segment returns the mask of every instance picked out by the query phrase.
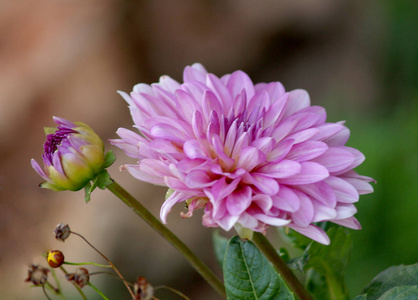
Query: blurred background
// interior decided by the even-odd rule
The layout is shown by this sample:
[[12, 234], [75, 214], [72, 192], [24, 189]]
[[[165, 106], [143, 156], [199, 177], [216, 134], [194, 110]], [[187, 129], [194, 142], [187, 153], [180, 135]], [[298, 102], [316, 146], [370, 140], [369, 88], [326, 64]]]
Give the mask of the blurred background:
[[[374, 194], [362, 196], [357, 206], [363, 230], [352, 232], [354, 245], [351, 264], [347, 272], [347, 280], [352, 298], [378, 273], [391, 265], [410, 264], [418, 261], [417, 202], [418, 138], [418, 67], [417, 2], [397, 0], [345, 1], [340, 0], [258, 1], [228, 1], [62, 0], [0, 1], [0, 293], [2, 299], [45, 299], [40, 288], [31, 288], [24, 281], [29, 263], [44, 263], [41, 253], [53, 249], [63, 250], [67, 261], [103, 261], [75, 235], [63, 243], [55, 240], [52, 232], [59, 222], [69, 223], [72, 230], [81, 233], [115, 263], [129, 281], [144, 275], [154, 286], [167, 285], [182, 291], [192, 299], [218, 299], [213, 291], [175, 250], [106, 190], [94, 192], [90, 203], [84, 204], [83, 192], [54, 192], [38, 188], [41, 179], [30, 167], [30, 158], [41, 160], [44, 140], [43, 126], [53, 126], [52, 115], [88, 123], [105, 140], [116, 137], [117, 127], [131, 128], [132, 123], [126, 103], [115, 91], [120, 90], [129, 92], [137, 82], [153, 83], [164, 73], [181, 82], [183, 67], [198, 61], [218, 76], [240, 69], [248, 73], [254, 82], [281, 81], [287, 89], [304, 88], [311, 94], [312, 104], [326, 106], [329, 122], [345, 120], [352, 133], [348, 145], [361, 149], [367, 160], [357, 171], [377, 179]], [[211, 246], [211, 230], [202, 227], [199, 212], [192, 219], [182, 220], [178, 215], [182, 208], [180, 204], [168, 217], [168, 226], [221, 276]], [[133, 180], [127, 172], [119, 172], [118, 165], [133, 161], [107, 143], [107, 149], [115, 151], [118, 158], [110, 173], [157, 216], [166, 190]], [[98, 275], [92, 281], [111, 299], [130, 299], [123, 285], [114, 278]], [[178, 299], [172, 294], [160, 292], [156, 295], [163, 299]], [[96, 294], [85, 289], [89, 299], [99, 299]]]

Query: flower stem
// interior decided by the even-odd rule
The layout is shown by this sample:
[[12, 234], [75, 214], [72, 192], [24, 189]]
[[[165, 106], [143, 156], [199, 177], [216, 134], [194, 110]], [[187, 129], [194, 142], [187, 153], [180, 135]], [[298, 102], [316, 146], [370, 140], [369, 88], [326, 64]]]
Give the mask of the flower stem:
[[87, 284], [94, 290], [105, 300], [109, 300], [99, 289], [90, 282]]
[[112, 268], [112, 265], [105, 265], [92, 262], [76, 263], [75, 263], [64, 261], [63, 264], [70, 265], [90, 265], [97, 266], [105, 268]]
[[92, 248], [105, 259], [117, 274], [122, 280], [131, 295], [133, 299], [135, 299], [135, 295], [133, 293], [131, 289], [127, 283], [122, 275], [113, 263], [101, 252], [95, 247], [85, 238], [82, 235], [75, 232], [71, 231], [71, 234], [74, 234], [80, 237]]
[[155, 217], [141, 204], [122, 187], [117, 182], [113, 181], [113, 183], [107, 186], [108, 190], [110, 191], [120, 199], [155, 230], [175, 247], [178, 251], [182, 253], [183, 255], [195, 269], [218, 293], [224, 297], [226, 297], [225, 289], [221, 282], [213, 273], [180, 239], [165, 226]]
[[312, 296], [308, 293], [302, 284], [289, 268], [283, 260], [278, 254], [276, 250], [271, 244], [267, 238], [262, 234], [258, 232], [254, 232], [254, 235], [252, 240], [257, 246], [260, 250], [274, 266], [280, 274], [281, 276], [290, 288], [292, 290], [296, 293], [300, 300], [313, 300]]

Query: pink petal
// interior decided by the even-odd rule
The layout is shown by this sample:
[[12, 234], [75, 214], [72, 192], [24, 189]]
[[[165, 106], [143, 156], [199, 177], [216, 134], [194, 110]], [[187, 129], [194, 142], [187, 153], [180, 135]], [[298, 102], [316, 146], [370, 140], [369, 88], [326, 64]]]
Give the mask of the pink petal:
[[46, 181], [50, 181], [49, 177], [48, 177], [44, 171], [37, 162], [33, 159], [31, 159], [31, 164], [34, 170]]
[[263, 153], [256, 148], [254, 147], [249, 146], [242, 148], [241, 154], [238, 159], [237, 164], [237, 168], [242, 168], [247, 171], [250, 172], [250, 171], [264, 160]]
[[353, 185], [349, 183], [349, 181], [334, 176], [330, 176], [324, 180], [334, 191], [337, 198], [336, 198], [338, 202], [349, 203], [353, 203], [358, 201], [359, 199], [359, 194], [356, 189]]
[[273, 202], [273, 206], [281, 210], [289, 212], [296, 212], [300, 207], [300, 201], [298, 195], [291, 189], [285, 186], [281, 186], [279, 191], [276, 195], [272, 196]]
[[242, 226], [246, 228], [253, 229], [257, 228], [259, 224], [258, 220], [249, 214], [245, 212], [243, 212], [239, 217], [239, 218], [237, 222], [241, 224]]
[[164, 139], [182, 144], [188, 139], [188, 136], [181, 131], [169, 125], [163, 124], [158, 124], [160, 125], [156, 125], [151, 128], [151, 135], [155, 138], [159, 138]]
[[303, 162], [299, 164], [301, 165], [301, 170], [299, 174], [289, 177], [281, 179], [278, 179], [278, 182], [282, 184], [299, 185], [314, 183], [323, 180], [329, 176], [328, 170], [320, 164], [313, 162]]
[[252, 202], [258, 206], [262, 211], [266, 213], [267, 212], [270, 210], [273, 204], [273, 201], [271, 197], [267, 195], [261, 194], [257, 194], [252, 197]]
[[344, 219], [346, 219], [353, 216], [356, 212], [357, 214], [357, 208], [352, 204], [340, 204], [336, 207], [336, 211], [337, 215], [335, 219], [339, 220]]
[[357, 230], [361, 229], [361, 226], [357, 219], [354, 217], [348, 217], [350, 218], [339, 220], [332, 220], [332, 222], [340, 225], [345, 227]]
[[280, 120], [283, 114], [283, 111], [288, 99], [289, 95], [288, 93], [287, 93], [282, 96], [276, 101], [273, 102], [273, 103], [266, 112], [265, 116], [264, 117], [264, 126], [266, 127], [270, 126], [274, 124]]
[[312, 203], [314, 207], [314, 216], [312, 222], [319, 222], [336, 219], [337, 215], [336, 209], [327, 206], [322, 204], [321, 202], [313, 200]]
[[221, 102], [222, 106], [224, 110], [218, 112], [223, 112], [224, 115], [228, 115], [228, 112], [232, 106], [232, 100], [231, 95], [227, 88], [226, 87], [219, 79], [219, 78], [212, 74], [208, 74], [206, 78], [206, 84]]
[[329, 245], [330, 244], [330, 240], [326, 233], [323, 230], [316, 226], [312, 225], [310, 225], [306, 227], [300, 227], [289, 223], [289, 227], [298, 232], [320, 243], [325, 245]]
[[246, 186], [244, 188], [238, 189], [236, 190], [228, 196], [227, 195], [226, 202], [226, 206], [229, 213], [230, 214], [236, 216], [240, 215], [243, 212], [250, 206], [252, 199], [251, 194], [252, 196], [252, 191], [250, 187]]
[[280, 160], [286, 156], [290, 151], [291, 150], [295, 140], [287, 139], [278, 143], [273, 149], [267, 156], [267, 160], [271, 162], [276, 162]]
[[215, 220], [218, 225], [223, 229], [226, 231], [229, 231], [235, 224], [238, 221], [239, 217], [240, 216], [236, 216], [228, 215], [228, 214], [223, 217]]
[[289, 91], [289, 96], [287, 101], [287, 105], [284, 114], [284, 118], [285, 118], [302, 109], [310, 106], [310, 99], [309, 95], [305, 90], [297, 89], [290, 92]]
[[228, 79], [226, 86], [230, 93], [233, 99], [238, 95], [244, 90], [248, 99], [251, 99], [254, 95], [255, 91], [254, 90], [254, 86], [249, 76], [245, 73], [241, 71], [237, 71], [233, 73], [232, 73], [230, 77]]
[[285, 160], [287, 159], [274, 163], [275, 162], [269, 163], [259, 168], [254, 172], [259, 173], [260, 173], [266, 176], [274, 178], [284, 178], [293, 176], [300, 173], [301, 169], [301, 165], [297, 162], [290, 160]]
[[252, 214], [253, 217], [266, 224], [274, 226], [284, 226], [288, 225], [291, 221], [292, 220], [281, 219], [281, 218], [269, 216], [265, 214]]
[[302, 143], [294, 145], [289, 153], [287, 154], [286, 159], [294, 160], [300, 162], [310, 160], [319, 156], [325, 152], [328, 148], [328, 147], [325, 143], [317, 141], [307, 141]]
[[352, 153], [345, 148], [349, 147], [330, 147], [325, 153], [318, 157], [312, 160], [313, 161], [318, 163], [322, 165], [327, 168], [331, 172], [336, 172], [344, 170], [352, 165], [356, 158], [351, 154]]
[[247, 183], [252, 184], [256, 187], [263, 193], [267, 195], [275, 195], [279, 190], [279, 185], [276, 180], [265, 176], [261, 174], [246, 174], [243, 178], [244, 182]]
[[337, 202], [336, 195], [334, 191], [329, 185], [322, 181], [321, 182], [317, 182], [315, 183], [297, 186], [297, 188], [301, 191], [317, 200], [327, 206], [333, 208], [336, 206]]
[[343, 127], [343, 128], [335, 134], [328, 137], [322, 140], [330, 146], [341, 146], [345, 145], [349, 138], [350, 134], [350, 132], [348, 128], [344, 126]]
[[206, 171], [200, 170], [193, 170], [186, 174], [185, 180], [185, 184], [190, 188], [195, 189], [200, 189], [205, 188], [211, 186], [215, 184], [215, 179], [208, 175]]
[[298, 191], [294, 191], [299, 199], [300, 205], [299, 209], [296, 212], [292, 213], [291, 219], [292, 218], [293, 223], [298, 226], [305, 227], [309, 225], [312, 221], [314, 216], [314, 208], [311, 199], [303, 193]]
[[206, 82], [206, 76], [207, 72], [204, 67], [200, 64], [195, 64], [191, 66], [187, 66], [184, 70], [183, 77], [184, 82], [189, 82], [196, 81], [204, 83]]
[[185, 154], [188, 158], [193, 159], [207, 159], [209, 155], [207, 151], [199, 141], [192, 139], [193, 140], [188, 140], [184, 143], [183, 148]]
[[171, 210], [171, 209], [175, 204], [179, 202], [184, 201], [191, 197], [190, 194], [186, 194], [181, 192], [174, 191], [172, 194], [163, 204], [160, 211], [160, 218], [165, 225], [167, 223], [166, 219], [168, 214]]

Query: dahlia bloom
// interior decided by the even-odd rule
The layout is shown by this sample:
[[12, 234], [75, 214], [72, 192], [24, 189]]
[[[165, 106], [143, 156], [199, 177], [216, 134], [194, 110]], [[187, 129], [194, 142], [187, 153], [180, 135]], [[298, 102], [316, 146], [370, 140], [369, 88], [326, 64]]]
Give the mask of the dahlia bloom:
[[329, 238], [314, 222], [329, 221], [354, 229], [360, 229], [360, 224], [353, 216], [357, 210], [353, 203], [359, 201], [359, 195], [374, 191], [369, 183], [373, 179], [357, 174], [353, 169], [364, 161], [364, 155], [356, 149], [344, 146], [349, 137], [349, 130], [341, 123], [326, 123], [326, 113], [324, 108], [310, 105], [309, 95], [303, 90], [286, 91], [280, 82], [254, 84], [246, 73], [238, 71], [219, 78], [207, 72], [201, 64], [195, 64], [184, 69], [184, 83], [181, 84], [167, 76], [161, 76], [159, 83], [135, 85], [132, 94], [120, 93], [129, 105], [130, 111], [139, 134], [120, 127], [117, 132], [120, 138], [110, 141], [128, 155], [137, 159], [138, 163], [123, 166], [136, 178], [150, 183], [169, 187], [172, 192], [162, 206], [160, 213], [161, 221], [166, 222], [167, 215], [176, 203], [185, 201], [188, 211], [182, 217], [190, 217], [196, 208], [204, 208], [203, 225], [207, 227], [220, 227], [228, 231], [236, 224], [255, 231], [264, 232], [268, 226], [287, 226], [323, 244], [329, 244]]
[[67, 190], [77, 191], [84, 187], [89, 181], [93, 179], [104, 169], [105, 165], [104, 147], [103, 142], [97, 134], [87, 125], [81, 122], [71, 122], [61, 118], [53, 117], [53, 119], [58, 126], [57, 128], [45, 128], [47, 139], [44, 145], [44, 153], [42, 156], [44, 164], [44, 170], [33, 158], [31, 161], [32, 166], [37, 173], [46, 181], [40, 185], [43, 188], [51, 189], [56, 191]]

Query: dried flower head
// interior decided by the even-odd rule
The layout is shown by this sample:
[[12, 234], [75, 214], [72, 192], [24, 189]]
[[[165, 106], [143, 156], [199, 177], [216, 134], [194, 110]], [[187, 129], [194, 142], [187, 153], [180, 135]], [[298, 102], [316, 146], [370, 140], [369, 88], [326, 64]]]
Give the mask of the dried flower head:
[[71, 232], [69, 225], [67, 224], [59, 223], [61, 224], [58, 224], [54, 231], [55, 235], [55, 238], [64, 242], [69, 236]]
[[49, 269], [41, 267], [38, 265], [31, 265], [29, 270], [28, 271], [28, 278], [25, 279], [26, 282], [30, 282], [36, 286], [43, 285], [46, 283], [48, 276]]
[[46, 181], [40, 187], [57, 191], [66, 190], [76, 191], [82, 188], [99, 173], [103, 170], [105, 165], [104, 146], [102, 141], [98, 135], [87, 125], [81, 122], [71, 122], [61, 118], [53, 117], [54, 121], [59, 126], [56, 128], [45, 128], [47, 139], [44, 145], [44, 153], [42, 156], [44, 164], [43, 170], [38, 163], [33, 159], [31, 161], [32, 166], [37, 173]]
[[57, 268], [61, 266], [64, 262], [64, 256], [62, 252], [58, 250], [53, 250], [47, 253], [47, 261], [50, 267], [55, 268]]
[[220, 227], [229, 231], [237, 222], [243, 227], [256, 231], [265, 232], [268, 226], [287, 226], [321, 243], [328, 244], [329, 239], [325, 232], [312, 223], [324, 221], [329, 221], [354, 229], [360, 229], [360, 225], [353, 215], [358, 211], [354, 205], [359, 199], [359, 195], [374, 191], [369, 183], [372, 179], [358, 174], [352, 170], [364, 161], [364, 155], [359, 151], [345, 145], [349, 137], [349, 131], [343, 122], [327, 123], [325, 108], [310, 105], [310, 97], [305, 90], [286, 91], [280, 82], [253, 84], [248, 75], [240, 70], [219, 78], [207, 72], [201, 64], [195, 64], [184, 69], [184, 83], [181, 84], [167, 76], [161, 77], [159, 83], [136, 85], [131, 94], [121, 93], [128, 103], [135, 125], [141, 134], [122, 128], [117, 131], [120, 139], [110, 141], [128, 155], [137, 159], [139, 163], [123, 166], [136, 178], [150, 183], [169, 187], [173, 191], [162, 206], [160, 216], [164, 223], [174, 203], [187, 201], [188, 213], [182, 215], [189, 218], [197, 208], [204, 208], [203, 225], [209, 227]]
[[152, 285], [147, 281], [145, 277], [139, 277], [135, 283], [134, 286], [134, 290], [135, 300], [149, 300], [153, 298], [154, 293], [154, 289]]
[[76, 283], [80, 288], [82, 288], [88, 284], [90, 278], [88, 270], [85, 268], [78, 268], [75, 273], [70, 273], [66, 274], [66, 277], [68, 281]]

